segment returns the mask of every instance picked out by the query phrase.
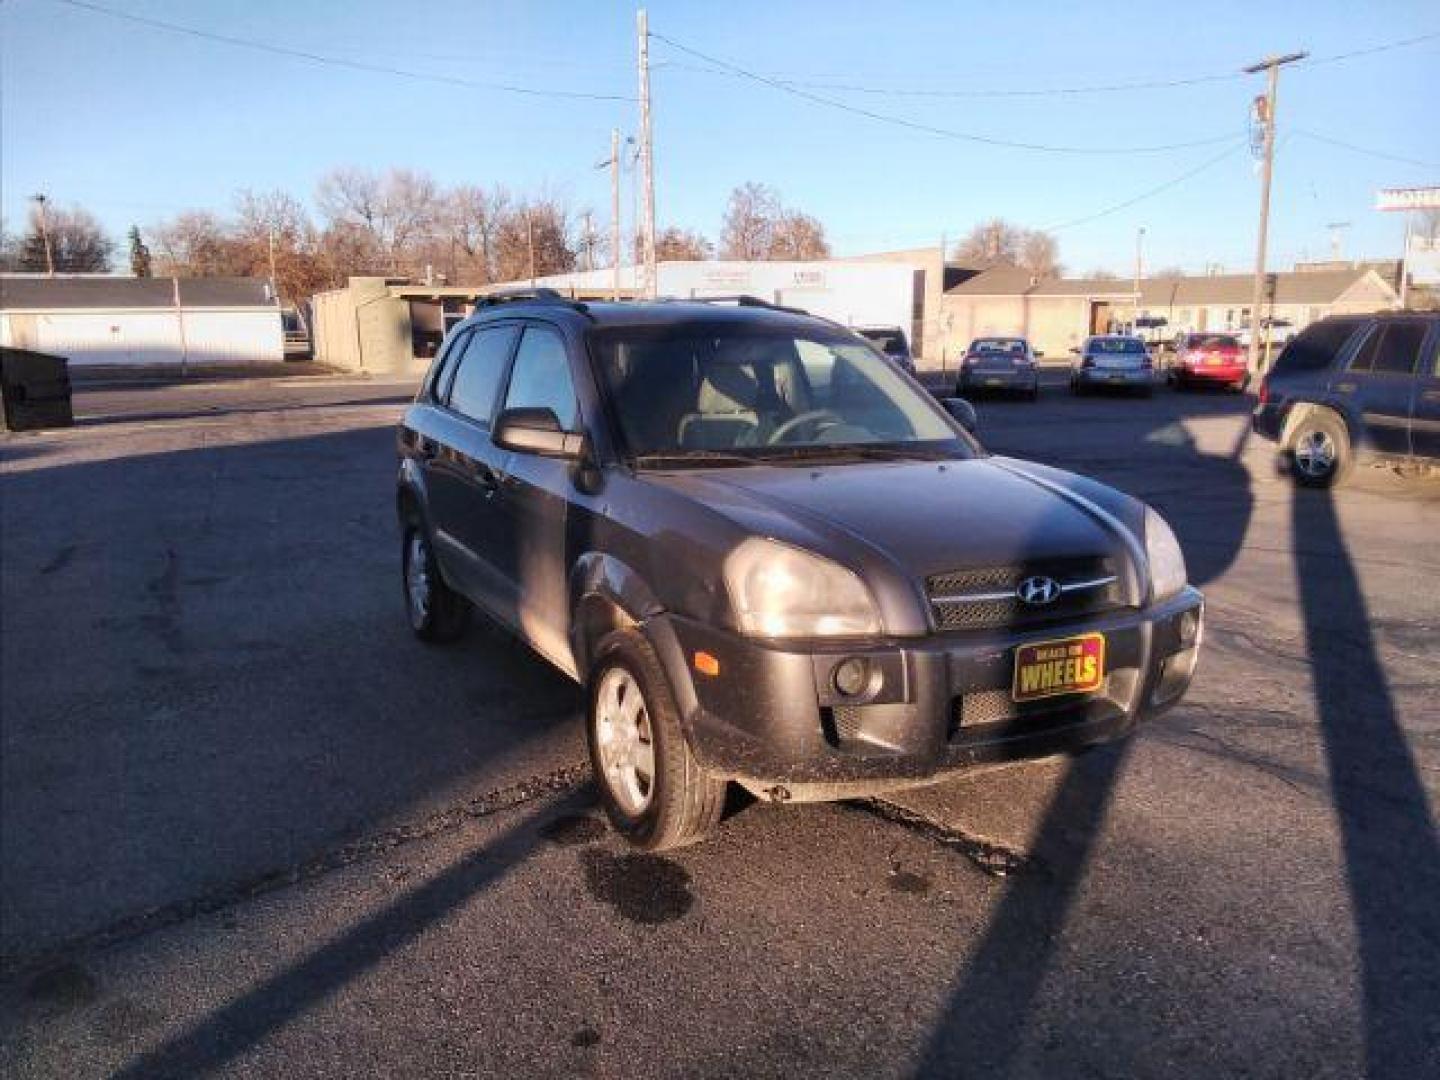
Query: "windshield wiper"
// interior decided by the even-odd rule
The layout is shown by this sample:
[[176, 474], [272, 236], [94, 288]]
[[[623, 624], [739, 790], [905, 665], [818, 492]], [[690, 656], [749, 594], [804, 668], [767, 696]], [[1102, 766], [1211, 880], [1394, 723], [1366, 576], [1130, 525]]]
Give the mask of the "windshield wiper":
[[647, 453], [633, 456], [629, 461], [634, 468], [661, 467], [676, 465], [741, 466], [753, 466], [761, 463], [758, 458], [720, 451], [696, 449], [698, 450]]
[[956, 456], [951, 451], [911, 446], [889, 446], [877, 444], [807, 444], [784, 450], [784, 456], [791, 459], [803, 459], [810, 460], [823, 458], [846, 457], [878, 461], [931, 461], [948, 460]]

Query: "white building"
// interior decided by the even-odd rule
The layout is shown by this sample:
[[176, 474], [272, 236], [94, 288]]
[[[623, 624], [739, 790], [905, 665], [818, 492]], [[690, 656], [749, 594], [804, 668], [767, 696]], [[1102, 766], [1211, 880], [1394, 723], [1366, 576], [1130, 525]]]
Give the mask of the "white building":
[[0, 345], [65, 356], [73, 368], [107, 365], [189, 365], [282, 362], [284, 355], [281, 310], [267, 282], [257, 278], [129, 278], [100, 275], [0, 275]]
[[[657, 292], [664, 297], [698, 298], [744, 294], [778, 304], [797, 307], [847, 326], [888, 326], [902, 328], [918, 352], [913, 330], [917, 307], [917, 266], [903, 264], [869, 263], [847, 260], [750, 262], [704, 260], [659, 262]], [[609, 268], [538, 277], [535, 284], [566, 292], [573, 289], [590, 296], [603, 295], [612, 282], [612, 272]], [[635, 266], [620, 267], [620, 287], [625, 295], [632, 295], [638, 284]]]

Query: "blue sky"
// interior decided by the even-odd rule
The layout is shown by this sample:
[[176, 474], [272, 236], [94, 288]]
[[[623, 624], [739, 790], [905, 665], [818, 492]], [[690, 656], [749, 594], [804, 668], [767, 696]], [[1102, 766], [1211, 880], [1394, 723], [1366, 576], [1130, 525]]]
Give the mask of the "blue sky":
[[[285, 188], [308, 199], [319, 176], [334, 165], [425, 168], [443, 182], [501, 183], [518, 190], [545, 188], [608, 217], [608, 177], [592, 167], [607, 155], [610, 128], [635, 129], [634, 103], [540, 98], [345, 69], [171, 33], [48, 0], [5, 0], [0, 6], [0, 186], [7, 225], [20, 221], [30, 192], [90, 208], [116, 234], [187, 208], [228, 209], [236, 189]], [[1258, 77], [1214, 80], [1177, 88], [1029, 97], [913, 96], [896, 90], [1048, 89], [1229, 74], [1266, 53], [1306, 48], [1320, 58], [1440, 30], [1435, 2], [1367, 2], [1025, 3], [655, 2], [648, 4], [652, 31], [746, 69], [806, 83], [812, 93], [926, 126], [1010, 141], [1066, 146], [1153, 146], [1245, 135], [1248, 101], [1261, 89]], [[693, 70], [703, 64], [657, 40], [652, 45], [659, 220], [716, 235], [728, 190], [747, 179], [773, 184], [789, 203], [820, 217], [841, 254], [936, 242], [992, 215], [1043, 228], [1088, 216], [1172, 180], [1224, 152], [1224, 142], [1158, 153], [1105, 155], [1035, 152], [935, 136], [820, 105], [741, 78]], [[634, 4], [432, 2], [414, 6], [374, 0], [94, 0], [129, 13], [367, 63], [472, 80], [633, 96]], [[1287, 71], [1282, 81], [1271, 266], [1328, 254], [1331, 222], [1347, 222], [1347, 256], [1398, 254], [1401, 221], [1372, 210], [1375, 188], [1440, 182], [1440, 38], [1411, 46]], [[1137, 227], [1146, 228], [1146, 264], [1245, 269], [1252, 258], [1258, 184], [1253, 160], [1243, 146], [1196, 176], [1134, 206], [1055, 234], [1071, 270], [1131, 268]], [[1303, 131], [1437, 166], [1392, 161], [1338, 148]]]

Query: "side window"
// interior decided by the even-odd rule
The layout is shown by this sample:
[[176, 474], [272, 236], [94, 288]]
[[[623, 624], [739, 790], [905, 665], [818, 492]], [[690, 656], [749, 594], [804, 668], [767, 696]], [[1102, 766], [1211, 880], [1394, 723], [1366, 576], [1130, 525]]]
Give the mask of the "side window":
[[516, 330], [511, 326], [480, 327], [474, 331], [462, 355], [458, 356], [458, 365], [451, 380], [447, 400], [449, 407], [474, 420], [488, 425]]
[[463, 354], [472, 335], [472, 331], [466, 330], [453, 336], [443, 344], [443, 350], [435, 367], [430, 386], [430, 392], [436, 400], [444, 401], [449, 384], [452, 380], [458, 360]]
[[1332, 366], [1357, 328], [1356, 322], [1344, 321], [1340, 322], [1323, 322], [1312, 325], [1293, 339], [1284, 349], [1274, 365], [1275, 373], [1287, 373], [1324, 370]]
[[565, 430], [573, 430], [576, 425], [577, 405], [567, 350], [563, 339], [555, 331], [530, 325], [525, 331], [516, 355], [505, 400], [505, 408], [547, 408], [552, 410]]
[[1391, 374], [1408, 376], [1415, 373], [1421, 348], [1425, 340], [1426, 326], [1422, 323], [1401, 321], [1388, 324], [1376, 335], [1379, 339], [1374, 350], [1374, 371], [1378, 374]]

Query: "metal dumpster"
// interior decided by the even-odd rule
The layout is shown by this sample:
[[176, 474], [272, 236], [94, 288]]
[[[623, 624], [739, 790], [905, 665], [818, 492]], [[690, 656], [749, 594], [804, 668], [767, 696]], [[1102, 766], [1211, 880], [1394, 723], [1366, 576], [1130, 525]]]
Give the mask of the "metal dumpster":
[[20, 431], [69, 426], [73, 424], [72, 395], [67, 358], [21, 349], [0, 347], [0, 393], [3, 397], [3, 430]]

